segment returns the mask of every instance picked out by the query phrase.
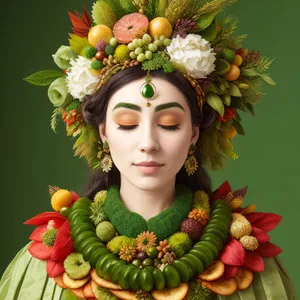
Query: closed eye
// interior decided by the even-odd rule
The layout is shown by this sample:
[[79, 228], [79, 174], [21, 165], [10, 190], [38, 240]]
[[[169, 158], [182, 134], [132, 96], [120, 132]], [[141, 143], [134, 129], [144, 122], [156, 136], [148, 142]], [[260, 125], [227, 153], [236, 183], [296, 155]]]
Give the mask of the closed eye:
[[[117, 124], [120, 126], [116, 128], [118, 129], [121, 130], [132, 130], [139, 126], [137, 125], [123, 125]], [[170, 130], [170, 131], [179, 129], [178, 124], [176, 125], [169, 126], [163, 125], [157, 125], [166, 130]]]

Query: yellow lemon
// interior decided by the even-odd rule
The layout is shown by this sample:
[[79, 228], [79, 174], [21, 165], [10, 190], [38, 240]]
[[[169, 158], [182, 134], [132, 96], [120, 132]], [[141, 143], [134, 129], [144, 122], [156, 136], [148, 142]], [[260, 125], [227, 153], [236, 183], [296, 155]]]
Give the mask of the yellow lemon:
[[102, 24], [100, 24], [91, 28], [88, 35], [88, 42], [95, 48], [102, 38], [103, 39], [108, 43], [113, 36], [112, 30], [107, 26]]
[[154, 36], [161, 37], [159, 36], [163, 35], [167, 38], [169, 38], [172, 34], [172, 26], [168, 20], [168, 19], [162, 17], [158, 17], [150, 21], [149, 26], [149, 33], [152, 38], [154, 38]]
[[229, 71], [224, 75], [224, 78], [228, 81], [234, 81], [238, 79], [240, 75], [240, 71], [239, 67], [233, 64], [230, 67]]
[[243, 60], [242, 56], [238, 55], [235, 55], [235, 60], [234, 58], [233, 64], [239, 67], [242, 63], [243, 61]]
[[60, 189], [59, 190], [55, 192], [52, 196], [51, 200], [51, 204], [53, 209], [58, 212], [64, 207], [68, 207], [72, 206], [73, 202], [73, 198], [72, 194], [68, 190]]

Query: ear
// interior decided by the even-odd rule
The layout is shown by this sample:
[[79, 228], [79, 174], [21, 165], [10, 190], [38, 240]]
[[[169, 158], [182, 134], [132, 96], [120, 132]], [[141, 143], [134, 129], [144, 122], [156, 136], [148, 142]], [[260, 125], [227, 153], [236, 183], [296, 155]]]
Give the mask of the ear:
[[105, 133], [105, 129], [106, 125], [105, 127], [105, 122], [103, 123], [98, 126], [99, 132], [100, 137], [102, 142], [105, 142], [103, 141], [107, 140], [106, 131]]
[[193, 133], [191, 141], [191, 144], [196, 144], [197, 141], [199, 137], [200, 131], [200, 126], [193, 125], [193, 129], [192, 127]]

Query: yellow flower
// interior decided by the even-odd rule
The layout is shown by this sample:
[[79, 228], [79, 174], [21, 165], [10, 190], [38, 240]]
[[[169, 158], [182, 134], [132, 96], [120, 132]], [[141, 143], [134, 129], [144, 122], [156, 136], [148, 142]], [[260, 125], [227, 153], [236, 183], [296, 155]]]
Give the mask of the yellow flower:
[[155, 243], [157, 238], [155, 234], [152, 232], [146, 231], [137, 236], [136, 240], [137, 242], [137, 249], [140, 251], [144, 251], [149, 248], [153, 246], [154, 246]]

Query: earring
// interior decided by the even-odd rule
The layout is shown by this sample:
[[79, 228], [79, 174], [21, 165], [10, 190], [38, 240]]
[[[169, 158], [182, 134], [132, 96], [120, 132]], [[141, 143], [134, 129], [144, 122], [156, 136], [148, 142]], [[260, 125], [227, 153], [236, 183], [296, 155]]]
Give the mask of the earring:
[[196, 159], [194, 155], [196, 148], [197, 147], [193, 144], [191, 144], [189, 149], [188, 156], [184, 164], [185, 169], [188, 174], [188, 176], [193, 175], [196, 171], [198, 167], [198, 164]]
[[107, 173], [111, 170], [113, 161], [112, 162], [112, 158], [110, 154], [109, 146], [106, 140], [103, 144], [102, 150], [101, 148], [97, 156], [100, 161], [100, 167], [102, 171]]

